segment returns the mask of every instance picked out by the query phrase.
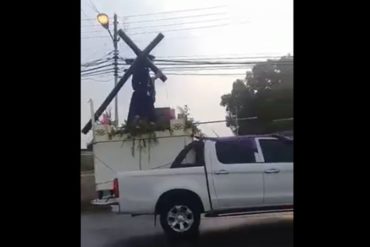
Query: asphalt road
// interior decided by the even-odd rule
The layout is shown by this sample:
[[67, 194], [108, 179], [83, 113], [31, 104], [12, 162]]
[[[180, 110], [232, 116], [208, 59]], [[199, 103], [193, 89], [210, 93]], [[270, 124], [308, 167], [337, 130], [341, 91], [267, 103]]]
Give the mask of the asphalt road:
[[108, 212], [86, 212], [81, 214], [81, 247], [154, 247], [169, 246], [184, 247], [188, 246], [233, 247], [266, 247], [270, 246], [277, 247], [281, 246], [288, 247], [293, 246], [293, 213], [279, 213], [264, 215], [255, 215], [212, 218], [203, 218], [200, 227], [200, 234], [197, 240], [177, 242], [172, 242], [166, 239], [159, 224], [155, 228], [152, 216], [144, 216], [134, 217], [123, 215], [118, 215]]

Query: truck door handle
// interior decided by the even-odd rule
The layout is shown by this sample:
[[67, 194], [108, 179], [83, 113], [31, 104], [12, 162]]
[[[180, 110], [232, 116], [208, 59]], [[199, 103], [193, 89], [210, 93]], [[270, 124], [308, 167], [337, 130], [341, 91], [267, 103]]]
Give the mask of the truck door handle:
[[228, 174], [230, 173], [226, 170], [222, 169], [223, 170], [219, 170], [214, 173], [217, 175], [221, 175]]
[[270, 174], [275, 173], [279, 173], [280, 171], [281, 170], [274, 168], [270, 168], [272, 169], [268, 169], [264, 171], [265, 173]]

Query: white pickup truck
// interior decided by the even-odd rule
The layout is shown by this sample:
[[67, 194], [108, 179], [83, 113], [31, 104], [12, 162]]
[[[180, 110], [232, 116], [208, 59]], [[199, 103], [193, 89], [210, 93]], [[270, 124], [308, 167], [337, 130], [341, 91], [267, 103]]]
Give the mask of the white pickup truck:
[[170, 168], [140, 171], [119, 172], [114, 182], [113, 194], [116, 202], [112, 207], [114, 212], [125, 214], [138, 215], [151, 214], [160, 216], [160, 223], [165, 232], [172, 236], [185, 236], [197, 233], [202, 213], [206, 217], [211, 217], [240, 214], [276, 212], [293, 210], [293, 140], [288, 138], [270, 135], [244, 136], [221, 138], [208, 138], [196, 140], [188, 145], [180, 152]]

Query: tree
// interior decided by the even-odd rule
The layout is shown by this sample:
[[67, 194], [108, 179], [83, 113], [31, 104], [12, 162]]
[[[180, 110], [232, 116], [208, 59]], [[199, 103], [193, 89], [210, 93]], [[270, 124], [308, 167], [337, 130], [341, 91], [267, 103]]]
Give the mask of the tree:
[[[258, 134], [267, 133], [284, 130], [291, 130], [293, 121], [280, 121], [281, 119], [293, 119], [293, 56], [288, 56], [275, 60], [270, 60], [258, 63], [254, 66], [251, 72], [247, 72], [246, 76], [244, 80], [239, 79], [234, 82], [232, 90], [230, 94], [226, 94], [221, 97], [221, 105], [225, 107], [228, 114], [226, 118], [227, 122], [227, 126], [231, 128], [235, 134], [243, 135], [244, 134]], [[250, 120], [243, 120], [243, 118], [254, 118]], [[237, 122], [236, 119], [242, 119]]]

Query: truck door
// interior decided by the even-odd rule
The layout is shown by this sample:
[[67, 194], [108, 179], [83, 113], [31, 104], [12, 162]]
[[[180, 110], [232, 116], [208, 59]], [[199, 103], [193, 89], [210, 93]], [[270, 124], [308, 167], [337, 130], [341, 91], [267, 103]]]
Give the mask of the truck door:
[[293, 141], [285, 141], [270, 137], [264, 137], [262, 138], [258, 138], [258, 148], [262, 154], [262, 159], [264, 170], [263, 177], [264, 175], [264, 203], [266, 206], [271, 205], [293, 205]]
[[224, 209], [241, 208], [261, 206], [263, 205], [263, 174], [264, 168], [262, 164], [257, 162], [258, 155], [256, 145], [254, 138], [242, 139], [234, 139], [228, 140], [218, 140], [214, 142], [208, 142], [215, 147], [210, 149], [209, 154], [211, 158], [211, 168], [209, 172], [212, 180], [215, 193], [215, 198], [211, 201], [214, 205], [214, 209]]

